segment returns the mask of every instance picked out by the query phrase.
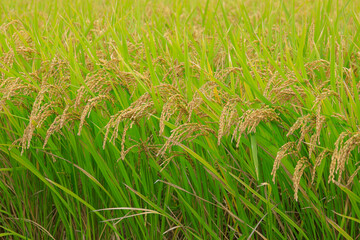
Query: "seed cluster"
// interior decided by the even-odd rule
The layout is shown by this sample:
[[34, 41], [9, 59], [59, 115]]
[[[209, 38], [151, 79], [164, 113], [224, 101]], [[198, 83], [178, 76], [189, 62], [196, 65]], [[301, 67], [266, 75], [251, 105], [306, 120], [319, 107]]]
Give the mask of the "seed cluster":
[[[21, 124], [23, 135], [11, 138], [12, 145], [21, 148], [21, 154], [40, 141], [43, 148], [48, 146], [54, 135], [62, 135], [64, 130], [75, 131], [80, 137], [84, 129], [92, 127], [91, 114], [99, 114], [106, 124], [98, 126], [103, 132], [103, 149], [108, 141], [121, 146], [121, 160], [135, 148], [148, 149], [141, 143], [130, 146], [131, 138], [128, 134], [135, 124], [140, 130], [142, 121], [158, 125], [158, 129], [152, 132], [150, 138], [155, 133], [163, 142], [145, 151], [161, 158], [169, 154], [164, 162], [165, 167], [176, 154], [174, 146], [189, 143], [199, 137], [214, 138], [218, 146], [234, 143], [237, 148], [248, 140], [241, 136], [255, 134], [259, 128], [275, 129], [289, 139], [277, 150], [271, 174], [274, 182], [281, 163], [289, 156], [300, 160], [296, 162], [293, 177], [296, 200], [300, 186], [300, 180], [303, 175], [310, 174], [313, 184], [318, 168], [324, 164], [329, 165], [329, 183], [334, 182], [337, 174], [339, 182], [346, 176], [349, 185], [355, 178], [360, 168], [352, 173], [347, 173], [346, 164], [354, 159], [352, 153], [360, 144], [360, 134], [356, 128], [357, 120], [348, 127], [351, 117], [346, 108], [334, 113], [332, 107], [341, 104], [344, 99], [356, 99], [360, 85], [355, 79], [358, 74], [359, 53], [353, 53], [348, 68], [337, 65], [332, 73], [330, 61], [320, 59], [304, 63], [300, 73], [288, 66], [283, 66], [279, 57], [270, 65], [264, 60], [259, 58], [253, 43], [245, 50], [249, 68], [236, 66], [230, 61], [234, 45], [227, 49], [220, 47], [215, 52], [211, 63], [203, 64], [201, 54], [195, 44], [214, 40], [204, 35], [204, 27], [193, 25], [193, 41], [188, 43], [188, 62], [182, 62], [165, 51], [162, 56], [154, 58], [136, 32], [122, 42], [127, 54], [120, 54], [119, 43], [111, 38], [100, 40], [109, 27], [100, 21], [94, 21], [93, 26], [86, 37], [88, 44], [94, 44], [94, 51], [83, 51], [73, 59], [82, 63], [78, 69], [72, 69], [69, 59], [60, 55], [46, 56], [36, 48], [36, 41], [21, 21], [15, 20], [2, 25], [0, 29], [12, 43], [0, 55], [1, 78], [0, 85], [0, 112], [9, 112], [14, 105], [26, 113], [27, 121]], [[79, 41], [71, 30], [62, 37], [63, 47], [69, 51], [72, 45]], [[335, 119], [340, 123], [343, 133], [327, 132], [326, 126]], [[335, 81], [320, 81], [316, 78], [321, 74], [329, 78], [334, 75], [340, 78]], [[169, 29], [163, 37], [171, 43], [175, 37], [174, 32]], [[241, 43], [247, 45], [249, 40], [240, 39]], [[322, 142], [330, 135], [332, 140]], [[311, 168], [311, 173], [307, 172], [307, 167]], [[15, 68], [18, 74], [12, 74]], [[339, 45], [336, 54], [341, 50]]]

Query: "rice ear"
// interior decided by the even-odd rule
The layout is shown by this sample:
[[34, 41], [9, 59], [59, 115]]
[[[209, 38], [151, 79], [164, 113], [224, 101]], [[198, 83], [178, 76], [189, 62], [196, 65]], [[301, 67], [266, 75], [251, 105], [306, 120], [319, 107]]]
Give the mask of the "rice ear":
[[280, 119], [274, 109], [266, 107], [263, 108], [258, 109], [254, 109], [256, 110], [251, 109], [245, 112], [239, 119], [237, 123], [237, 125], [233, 133], [233, 138], [237, 138], [237, 142], [236, 147], [239, 147], [240, 141], [242, 134], [246, 133], [248, 134], [256, 132], [256, 127], [262, 122], [279, 121]]
[[106, 144], [111, 129], [113, 129], [113, 132], [109, 140], [110, 142], [115, 140], [118, 136], [120, 122], [124, 122], [125, 124], [121, 140], [121, 158], [124, 159], [126, 154], [125, 153], [125, 143], [126, 133], [129, 128], [131, 128], [134, 123], [145, 117], [149, 117], [154, 111], [154, 106], [153, 102], [149, 93], [144, 93], [139, 99], [134, 102], [127, 108], [118, 112], [118, 113], [110, 117], [109, 121], [105, 127], [106, 131], [104, 138], [103, 145], [103, 149], [105, 149]]
[[203, 125], [196, 123], [186, 123], [181, 125], [172, 131], [171, 135], [163, 146], [159, 151], [157, 155], [157, 156], [161, 156], [165, 154], [165, 152], [173, 146], [178, 144], [184, 141], [190, 141], [200, 136], [209, 135], [210, 133], [215, 135], [215, 131], [205, 125]]
[[294, 197], [297, 202], [298, 200], [298, 192], [300, 185], [300, 181], [304, 171], [309, 165], [308, 163], [308, 159], [306, 157], [302, 157], [297, 163], [296, 167], [295, 168], [293, 176], [294, 190]]
[[275, 183], [276, 174], [278, 169], [279, 169], [281, 162], [282, 159], [287, 156], [292, 154], [296, 154], [298, 152], [294, 150], [295, 148], [295, 142], [289, 142], [287, 143], [286, 143], [281, 147], [277, 153], [276, 157], [274, 161], [273, 168], [271, 174], [273, 177], [273, 182]]
[[161, 114], [160, 119], [160, 127], [159, 134], [162, 135], [164, 131], [165, 125], [165, 121], [169, 120], [171, 116], [175, 115], [177, 112], [178, 116], [178, 121], [180, 120], [182, 116], [187, 115], [188, 115], [188, 108], [187, 103], [185, 99], [182, 95], [178, 94], [174, 94], [176, 95], [171, 96], [168, 101], [164, 104]]

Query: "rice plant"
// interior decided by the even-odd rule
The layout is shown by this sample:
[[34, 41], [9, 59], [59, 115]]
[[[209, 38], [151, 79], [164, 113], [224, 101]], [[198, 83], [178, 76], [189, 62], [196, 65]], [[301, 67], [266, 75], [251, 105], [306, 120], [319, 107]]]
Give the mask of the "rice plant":
[[360, 127], [360, 0], [315, 0], [311, 1], [255, 0], [100, 0], [0, 1], [0, 239], [360, 239], [360, 167], [359, 163]]

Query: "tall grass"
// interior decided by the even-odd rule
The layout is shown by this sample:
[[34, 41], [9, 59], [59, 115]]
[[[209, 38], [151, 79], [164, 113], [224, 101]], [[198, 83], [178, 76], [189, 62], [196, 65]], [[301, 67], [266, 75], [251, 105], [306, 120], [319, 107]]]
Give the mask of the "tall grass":
[[359, 130], [360, 108], [359, 96], [360, 36], [359, 1], [294, 1], [218, 1], [214, 0], [160, 1], [67, 1], [15, 0], [0, 2], [0, 189], [0, 237], [6, 239], [357, 239], [360, 235], [360, 213], [359, 156], [360, 134]]

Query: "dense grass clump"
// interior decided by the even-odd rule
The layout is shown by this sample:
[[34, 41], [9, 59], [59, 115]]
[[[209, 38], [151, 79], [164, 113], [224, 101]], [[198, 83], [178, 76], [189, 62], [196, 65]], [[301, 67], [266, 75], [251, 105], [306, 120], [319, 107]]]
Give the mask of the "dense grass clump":
[[360, 2], [356, 0], [272, 1], [200, 0], [108, 1], [102, 0], [0, 1], [0, 238], [13, 239], [358, 239], [360, 235], [360, 186], [359, 182], [360, 108]]

